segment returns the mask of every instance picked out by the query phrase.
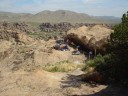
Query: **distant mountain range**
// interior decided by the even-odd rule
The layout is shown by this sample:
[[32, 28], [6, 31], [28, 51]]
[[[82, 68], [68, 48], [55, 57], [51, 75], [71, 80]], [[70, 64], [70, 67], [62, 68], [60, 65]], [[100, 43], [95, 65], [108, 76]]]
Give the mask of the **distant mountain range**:
[[4, 12], [0, 12], [0, 21], [18, 22], [31, 22], [40, 23], [45, 22], [56, 23], [63, 22], [78, 23], [119, 23], [121, 21], [120, 18], [111, 16], [91, 16], [87, 14], [81, 13], [77, 13], [72, 11], [62, 10], [53, 11], [49, 11], [45, 10], [47, 11], [43, 11], [36, 14], [24, 13], [18, 13]]

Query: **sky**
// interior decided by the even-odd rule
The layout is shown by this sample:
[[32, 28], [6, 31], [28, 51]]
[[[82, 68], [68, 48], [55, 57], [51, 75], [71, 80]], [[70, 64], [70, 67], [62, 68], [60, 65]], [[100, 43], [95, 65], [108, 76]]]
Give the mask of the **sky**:
[[44, 10], [49, 10], [53, 11], [58, 10], [68, 10], [77, 12], [82, 13], [84, 13], [95, 16], [112, 16], [121, 17], [124, 12], [125, 14], [128, 10], [128, 0], [0, 0], [0, 11], [12, 12], [19, 13], [31, 13], [35, 14]]

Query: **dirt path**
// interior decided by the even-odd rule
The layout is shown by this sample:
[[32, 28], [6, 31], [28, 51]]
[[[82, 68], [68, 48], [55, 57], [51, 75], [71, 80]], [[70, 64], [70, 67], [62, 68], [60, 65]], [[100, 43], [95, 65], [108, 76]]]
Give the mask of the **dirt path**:
[[[82, 82], [78, 76], [79, 75], [84, 73], [78, 69], [77, 70], [67, 73], [52, 73], [41, 70], [37, 70], [33, 72], [26, 72], [22, 70], [20, 70], [13, 72], [7, 72], [1, 73], [0, 80], [0, 96], [124, 96], [128, 96], [123, 93], [125, 95], [122, 95], [122, 94], [119, 88], [114, 88], [109, 86], [103, 85], [90, 85], [84, 82]], [[107, 94], [108, 95], [103, 95], [103, 94]], [[121, 95], [119, 94], [121, 93]]]

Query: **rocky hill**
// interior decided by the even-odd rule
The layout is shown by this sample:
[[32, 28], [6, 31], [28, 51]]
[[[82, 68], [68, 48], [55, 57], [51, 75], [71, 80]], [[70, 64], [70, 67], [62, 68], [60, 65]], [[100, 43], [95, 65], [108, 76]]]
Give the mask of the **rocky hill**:
[[78, 13], [70, 11], [64, 10], [58, 10], [56, 11], [43, 11], [36, 14], [20, 13], [16, 13], [4, 12], [0, 12], [0, 21], [8, 21], [15, 22], [20, 21], [33, 22], [40, 23], [45, 22], [56, 23], [63, 22], [78, 23], [118, 23], [120, 22], [120, 18], [113, 17], [103, 16], [104, 17], [100, 16], [92, 16], [82, 13]]
[[[24, 33], [28, 32], [23, 28], [28, 25], [21, 23], [16, 23], [16, 25], [15, 25], [8, 23], [2, 23], [0, 29], [0, 96], [94, 96], [104, 96], [102, 95], [106, 94], [109, 96], [128, 96], [124, 91], [117, 87], [110, 87], [106, 85], [102, 85], [98, 84], [98, 85], [93, 84], [85, 83], [80, 76], [85, 73], [80, 70], [80, 68], [86, 63], [84, 63], [87, 58], [84, 54], [76, 55], [72, 55], [72, 51], [74, 51], [74, 48], [69, 46], [70, 50], [66, 51], [61, 51], [53, 49], [53, 47], [56, 43], [57, 42], [53, 39], [48, 40], [50, 41], [39, 40], [35, 40]], [[93, 35], [98, 35], [95, 37], [98, 41], [99, 40], [106, 36], [110, 33], [110, 29], [107, 28], [100, 25], [96, 25], [98, 26], [88, 27], [83, 26], [77, 29], [71, 29], [68, 33], [68, 34], [72, 33], [77, 34], [81, 41], [81, 37], [84, 36], [89, 37], [89, 40], [92, 36]], [[45, 71], [44, 67], [45, 68], [48, 66], [56, 68], [53, 70], [57, 70], [56, 63], [60, 66], [66, 65], [60, 70], [64, 71], [64, 67], [71, 69], [67, 73], [58, 72], [54, 73]], [[86, 29], [90, 30], [88, 34]], [[99, 35], [96, 34], [102, 33], [103, 31], [103, 34]], [[78, 40], [78, 37], [74, 39]], [[92, 32], [95, 31], [95, 33]]]

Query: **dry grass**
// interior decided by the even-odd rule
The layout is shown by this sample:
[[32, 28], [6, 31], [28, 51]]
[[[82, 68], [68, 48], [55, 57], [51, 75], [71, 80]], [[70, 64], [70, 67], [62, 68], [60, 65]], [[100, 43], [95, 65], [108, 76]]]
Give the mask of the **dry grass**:
[[83, 66], [83, 64], [75, 64], [68, 61], [63, 61], [53, 64], [47, 64], [43, 69], [50, 72], [67, 72], [72, 71], [78, 68], [82, 68]]

